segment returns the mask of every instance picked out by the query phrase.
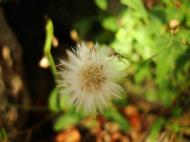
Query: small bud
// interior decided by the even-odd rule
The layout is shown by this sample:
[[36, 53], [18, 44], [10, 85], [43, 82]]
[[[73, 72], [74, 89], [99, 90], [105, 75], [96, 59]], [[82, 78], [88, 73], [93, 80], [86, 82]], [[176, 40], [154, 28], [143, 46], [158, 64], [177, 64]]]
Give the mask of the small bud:
[[78, 42], [80, 40], [78, 34], [76, 30], [71, 30], [70, 35], [70, 36], [73, 41]]
[[178, 20], [174, 19], [170, 21], [169, 24], [169, 25], [171, 29], [175, 29], [179, 27], [179, 23], [180, 24]]
[[43, 56], [39, 62], [39, 66], [42, 68], [48, 68], [49, 67], [49, 63], [47, 57], [45, 56]]
[[175, 34], [179, 28], [180, 22], [178, 20], [174, 19], [172, 21], [171, 19], [169, 23], [170, 31], [172, 34]]
[[87, 43], [87, 47], [90, 49], [94, 49], [94, 43], [92, 41], [88, 41]]
[[59, 46], [59, 41], [54, 35], [52, 41], [52, 46], [56, 48], [57, 47]]

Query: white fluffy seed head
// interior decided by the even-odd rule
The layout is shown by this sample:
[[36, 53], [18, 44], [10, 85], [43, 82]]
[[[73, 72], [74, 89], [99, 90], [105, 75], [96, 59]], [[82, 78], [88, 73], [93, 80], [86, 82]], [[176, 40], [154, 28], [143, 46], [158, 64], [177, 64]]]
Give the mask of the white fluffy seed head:
[[87, 113], [96, 114], [98, 110], [101, 112], [110, 105], [112, 99], [120, 98], [123, 91], [122, 87], [118, 83], [118, 79], [123, 76], [122, 72], [118, 69], [117, 64], [114, 63], [114, 57], [109, 56], [109, 52], [108, 48], [99, 48], [98, 44], [95, 45], [94, 48], [88, 48], [86, 43], [78, 44], [76, 51], [70, 52], [72, 51], [67, 51], [68, 57], [67, 61], [61, 59], [59, 75], [59, 79], [57, 79], [58, 85], [60, 89], [63, 94], [66, 92], [70, 94], [70, 99], [73, 104], [75, 104], [78, 110], [83, 110]]

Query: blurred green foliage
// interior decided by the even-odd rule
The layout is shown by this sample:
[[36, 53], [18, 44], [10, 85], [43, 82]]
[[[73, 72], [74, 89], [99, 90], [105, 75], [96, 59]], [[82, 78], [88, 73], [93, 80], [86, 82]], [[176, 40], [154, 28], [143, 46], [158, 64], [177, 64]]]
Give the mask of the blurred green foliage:
[[[127, 74], [126, 80], [123, 86], [126, 87], [127, 93], [140, 96], [149, 101], [161, 103], [163, 105], [170, 106], [179, 98], [187, 92], [190, 85], [190, 37], [190, 0], [173, 0], [175, 1], [167, 0], [156, 1], [153, 5], [149, 5], [145, 2], [140, 0], [122, 0], [118, 1], [106, 0], [95, 0], [95, 4], [97, 5], [98, 16], [78, 21], [74, 26], [74, 28], [78, 33], [81, 39], [85, 40], [90, 36], [92, 41], [101, 43], [102, 44], [108, 43], [110, 47], [114, 49], [116, 53], [128, 63], [126, 72]], [[56, 99], [60, 96], [55, 91], [50, 95], [49, 106], [55, 112], [59, 111], [64, 112], [60, 117], [55, 125], [56, 130], [67, 127], [67, 125], [79, 123], [82, 117], [74, 113], [72, 106], [70, 107], [67, 101], [67, 97], [60, 99]], [[114, 109], [111, 109], [111, 111], [105, 112], [105, 117], [120, 124], [122, 130], [128, 130], [128, 124], [125, 118]], [[161, 125], [164, 123], [164, 119], [159, 119], [153, 131], [152, 137], [156, 137], [156, 133], [160, 130]], [[102, 30], [94, 33], [93, 26], [94, 22], [101, 26]], [[177, 112], [182, 112], [179, 109], [184, 109], [179, 107]], [[57, 100], [63, 100], [61, 102]]]
[[157, 142], [158, 140], [159, 132], [160, 134], [163, 124], [164, 126], [165, 120], [164, 119], [160, 117], [161, 118], [158, 118], [152, 126], [150, 130], [150, 133], [146, 141], [149, 142]]
[[100, 8], [104, 10], [106, 10], [107, 6], [107, 0], [95, 0], [95, 2], [98, 6]]
[[0, 130], [0, 141], [6, 141], [8, 136], [7, 135], [7, 134], [4, 128], [1, 127]]
[[126, 118], [124, 118], [120, 112], [118, 112], [115, 108], [111, 108], [107, 110], [106, 110], [103, 115], [107, 118], [113, 121], [118, 123], [120, 127], [123, 131], [127, 131], [128, 130], [130, 126], [128, 122], [127, 123]]
[[[134, 87], [126, 87], [135, 95], [140, 95], [151, 101], [156, 101], [158, 100], [162, 103], [167, 106], [171, 105], [175, 98], [182, 93], [182, 90], [187, 89], [189, 85], [189, 63], [190, 47], [189, 43], [190, 31], [189, 32], [190, 24], [190, 18], [188, 13], [190, 12], [190, 3], [188, 0], [174, 1], [167, 0], [157, 1], [152, 5], [148, 7], [148, 1], [134, 0], [135, 1], [123, 0], [115, 2], [106, 0], [103, 0], [101, 4], [96, 0], [96, 3], [99, 8], [99, 16], [94, 20], [98, 21], [104, 30], [99, 33], [98, 38], [96, 36], [91, 40], [105, 43], [110, 40], [109, 44], [112, 48], [129, 62], [130, 69], [126, 71], [132, 78], [129, 83]], [[88, 33], [88, 29], [83, 28], [77, 30], [84, 40], [86, 36], [80, 33]], [[111, 32], [114, 36], [113, 40], [105, 39], [105, 32]], [[102, 9], [102, 5], [108, 5]], [[178, 25], [171, 25], [176, 24]]]

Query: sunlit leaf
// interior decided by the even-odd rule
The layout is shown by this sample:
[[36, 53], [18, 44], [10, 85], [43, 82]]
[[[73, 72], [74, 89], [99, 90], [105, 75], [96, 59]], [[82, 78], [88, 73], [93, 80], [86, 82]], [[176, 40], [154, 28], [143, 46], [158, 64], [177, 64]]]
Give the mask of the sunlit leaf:
[[157, 66], [157, 79], [158, 83], [162, 83], [163, 80], [167, 80], [167, 79], [169, 76], [167, 74], [172, 71], [172, 66], [174, 65], [174, 61], [172, 51], [174, 49], [168, 48], [166, 48], [164, 52], [163, 52], [158, 56], [159, 60]]
[[121, 3], [124, 4], [133, 9], [140, 14], [138, 15], [143, 17], [141, 18], [145, 18], [143, 19], [147, 20], [147, 15], [148, 17], [147, 12], [145, 8], [142, 0], [121, 0]]
[[117, 30], [117, 24], [115, 19], [113, 18], [115, 17], [109, 17], [105, 19], [104, 19], [102, 23], [102, 26], [106, 29], [114, 32], [115, 31]]
[[107, 8], [107, 0], [95, 0], [96, 5], [101, 9], [104, 10]]
[[136, 72], [135, 77], [136, 84], [137, 83], [141, 83], [143, 80], [144, 79], [146, 78], [147, 80], [150, 76], [149, 61], [145, 62], [144, 62], [140, 64], [139, 65]]

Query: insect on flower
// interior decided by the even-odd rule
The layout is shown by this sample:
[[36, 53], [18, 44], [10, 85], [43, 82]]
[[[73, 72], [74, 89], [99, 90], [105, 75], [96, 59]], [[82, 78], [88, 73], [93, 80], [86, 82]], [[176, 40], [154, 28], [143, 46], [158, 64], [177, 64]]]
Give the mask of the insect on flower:
[[60, 89], [60, 93], [64, 95], [69, 93], [71, 102], [76, 106], [77, 110], [82, 110], [87, 113], [96, 114], [97, 112], [101, 112], [111, 104], [112, 99], [120, 98], [123, 91], [122, 87], [119, 85], [119, 81], [123, 76], [122, 72], [114, 61], [114, 57], [110, 56], [109, 52], [108, 47], [102, 47], [101, 49], [97, 43], [93, 48], [88, 48], [87, 43], [77, 44], [77, 47], [75, 51], [67, 51], [68, 60], [61, 60], [59, 65], [60, 69], [58, 73], [58, 77], [57, 82]]

